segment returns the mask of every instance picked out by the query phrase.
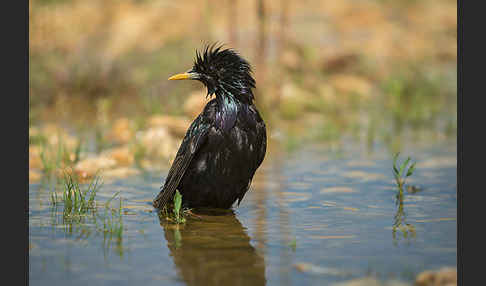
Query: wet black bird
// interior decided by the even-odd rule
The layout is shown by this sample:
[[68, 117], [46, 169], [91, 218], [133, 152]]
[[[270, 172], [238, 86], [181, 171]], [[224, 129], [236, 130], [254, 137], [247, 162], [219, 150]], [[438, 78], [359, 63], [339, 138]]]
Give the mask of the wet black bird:
[[193, 208], [201, 207], [224, 208], [229, 209], [237, 199], [239, 204], [248, 190], [255, 172], [262, 162], [266, 152], [266, 129], [265, 124], [254, 104], [254, 96], [252, 88], [256, 88], [250, 64], [232, 49], [225, 49], [213, 46], [208, 46], [201, 52], [196, 52], [196, 58], [192, 69], [185, 73], [174, 75], [169, 80], [193, 79], [202, 82], [207, 88], [207, 96], [216, 95], [205, 107], [201, 114], [191, 124], [182, 142], [163, 186], [160, 192], [153, 202], [154, 207], [162, 208], [173, 199], [176, 189], [180, 191], [184, 207]]

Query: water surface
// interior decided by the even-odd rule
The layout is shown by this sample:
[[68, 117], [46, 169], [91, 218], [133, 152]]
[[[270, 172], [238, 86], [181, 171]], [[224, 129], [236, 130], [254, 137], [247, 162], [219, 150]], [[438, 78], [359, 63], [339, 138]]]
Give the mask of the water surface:
[[[383, 146], [366, 147], [355, 143], [342, 144], [338, 151], [327, 144], [309, 144], [289, 154], [271, 153], [257, 172], [251, 188], [240, 205], [230, 212], [196, 211], [203, 219], [191, 218], [183, 225], [174, 225], [159, 216], [150, 205], [168, 171], [150, 172], [124, 179], [106, 180], [96, 198], [102, 203], [119, 191], [122, 198], [123, 214], [123, 231], [121, 239], [95, 230], [101, 219], [88, 219], [81, 225], [66, 225], [62, 220], [62, 206], [52, 207], [49, 199], [51, 187], [47, 181], [29, 185], [29, 279], [31, 285], [278, 285], [326, 285], [372, 274], [382, 280], [397, 279], [411, 284], [419, 272], [444, 266], [456, 267], [456, 220], [457, 216], [456, 171], [456, 141], [445, 140], [429, 144], [407, 144], [402, 152], [401, 160], [410, 154], [417, 163], [416, 172], [408, 178], [407, 185], [416, 187], [405, 191], [401, 208], [396, 196], [398, 191], [392, 175], [392, 154]], [[414, 231], [404, 232], [392, 228], [397, 212], [403, 212], [404, 223], [411, 225]]]

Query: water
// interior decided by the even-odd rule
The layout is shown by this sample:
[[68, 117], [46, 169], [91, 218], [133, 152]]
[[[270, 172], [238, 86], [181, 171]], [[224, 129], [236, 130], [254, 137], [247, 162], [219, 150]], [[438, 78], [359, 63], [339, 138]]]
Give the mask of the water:
[[403, 199], [404, 222], [414, 227], [414, 232], [393, 231], [394, 218], [399, 210], [396, 196], [398, 191], [392, 173], [392, 154], [384, 146], [374, 146], [371, 150], [354, 143], [342, 144], [340, 151], [321, 143], [307, 145], [289, 154], [269, 153], [254, 179], [252, 186], [239, 207], [235, 207], [233, 212], [200, 211], [202, 220], [192, 217], [183, 225], [176, 226], [160, 218], [150, 204], [167, 172], [153, 172], [124, 179], [106, 181], [96, 197], [105, 202], [118, 190], [123, 200], [123, 232], [121, 241], [96, 230], [96, 222], [88, 220], [85, 225], [74, 225], [70, 231], [62, 221], [62, 205], [56, 211], [50, 204], [48, 183], [29, 184], [29, 285], [301, 285], [325, 285], [370, 275], [382, 280], [397, 279], [412, 284], [415, 277], [421, 271], [456, 265], [457, 246], [456, 143], [448, 140], [428, 144], [407, 144], [402, 151], [401, 160], [411, 155], [418, 167], [406, 184], [417, 188], [416, 192], [405, 191]]

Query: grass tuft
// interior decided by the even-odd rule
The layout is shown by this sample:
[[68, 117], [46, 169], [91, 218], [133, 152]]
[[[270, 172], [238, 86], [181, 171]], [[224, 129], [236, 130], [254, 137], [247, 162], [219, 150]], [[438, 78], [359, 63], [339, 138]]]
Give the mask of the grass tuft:
[[103, 217], [103, 229], [102, 229], [104, 236], [104, 241], [111, 241], [115, 236], [117, 245], [121, 245], [123, 231], [122, 208], [122, 199], [123, 198], [119, 197], [119, 202], [118, 207], [112, 208], [110, 204], [116, 196], [118, 196], [120, 192], [117, 192], [109, 199], [105, 205], [105, 213]]
[[[87, 214], [90, 210], [94, 210], [96, 206], [95, 198], [98, 191], [102, 184], [101, 180], [99, 176], [95, 176], [86, 189], [82, 190], [76, 177], [69, 173], [64, 173], [64, 188], [63, 190], [62, 201], [64, 205], [63, 217], [66, 219], [74, 219]], [[51, 194], [51, 199], [56, 205], [58, 202], [57, 194]]]
[[[92, 233], [99, 233], [103, 234], [103, 251], [111, 249], [111, 241], [115, 240], [115, 250], [121, 257], [123, 253], [122, 237], [124, 228], [122, 210], [122, 197], [120, 197], [120, 191], [117, 192], [103, 204], [97, 202], [96, 196], [103, 183], [100, 176], [96, 175], [88, 185], [81, 185], [78, 180], [78, 177], [71, 173], [65, 172], [62, 181], [63, 192], [61, 197], [53, 190], [50, 195], [53, 226], [58, 224], [57, 213], [58, 206], [63, 206], [62, 217], [62, 223], [64, 231], [68, 234], [79, 233], [79, 238], [83, 237], [87, 238]], [[111, 206], [118, 195], [119, 201], [116, 206]], [[99, 209], [104, 209], [104, 212], [98, 212]]]

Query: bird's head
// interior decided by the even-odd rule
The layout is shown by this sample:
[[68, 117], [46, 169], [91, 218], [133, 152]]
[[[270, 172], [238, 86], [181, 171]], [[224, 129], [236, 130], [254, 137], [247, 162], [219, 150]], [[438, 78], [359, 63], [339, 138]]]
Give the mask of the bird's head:
[[200, 52], [196, 51], [196, 58], [192, 69], [184, 73], [175, 75], [168, 79], [173, 80], [192, 79], [201, 81], [207, 88], [208, 97], [214, 94], [217, 96], [231, 96], [243, 102], [251, 103], [254, 99], [252, 88], [255, 88], [255, 81], [253, 77], [250, 64], [232, 49], [222, 49], [222, 46], [216, 47], [213, 45], [207, 46]]

